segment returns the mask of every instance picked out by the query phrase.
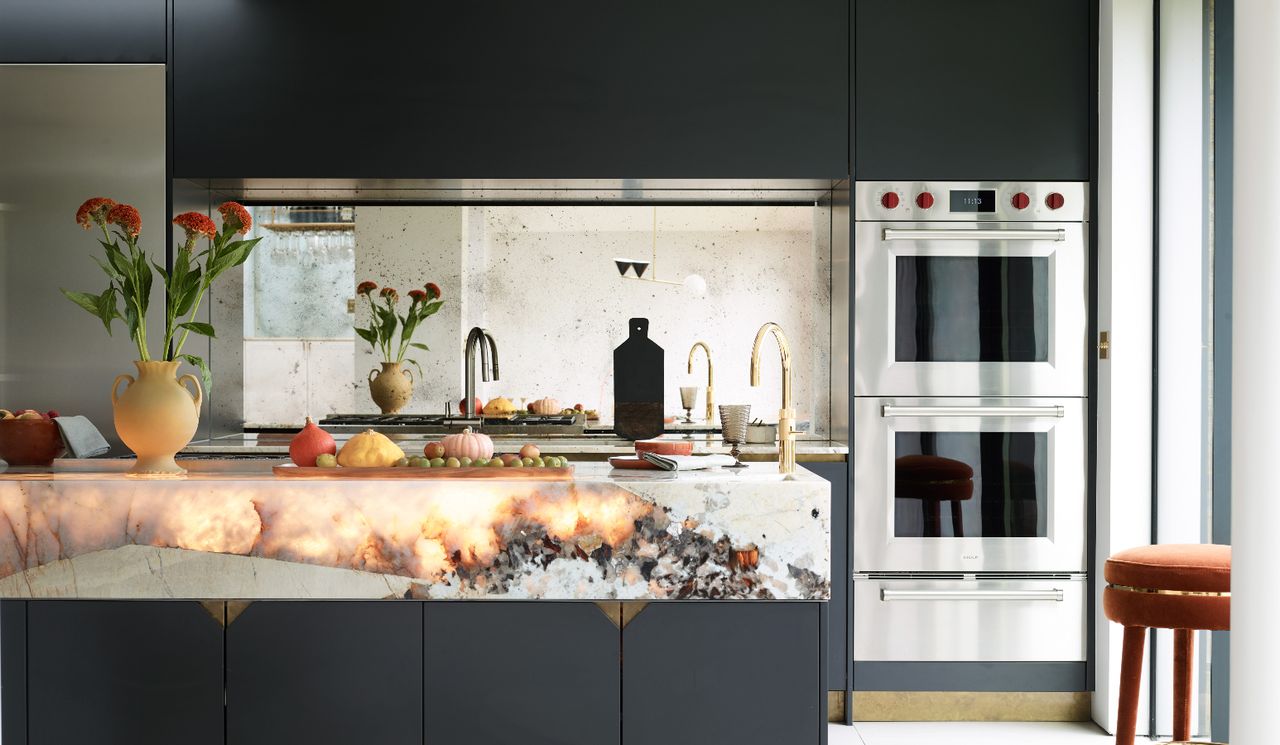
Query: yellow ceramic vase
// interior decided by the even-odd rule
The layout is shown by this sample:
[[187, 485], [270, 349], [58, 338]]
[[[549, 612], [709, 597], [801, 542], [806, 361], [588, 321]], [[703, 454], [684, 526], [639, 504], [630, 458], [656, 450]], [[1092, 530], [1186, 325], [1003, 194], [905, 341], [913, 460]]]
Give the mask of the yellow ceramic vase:
[[407, 369], [402, 369], [401, 363], [391, 362], [382, 362], [381, 371], [371, 370], [369, 376], [369, 386], [372, 398], [384, 414], [395, 414], [408, 404], [412, 396], [413, 380], [411, 372]]
[[[112, 390], [115, 429], [122, 441], [137, 457], [131, 474], [176, 475], [186, 473], [175, 461], [175, 455], [191, 441], [197, 429], [202, 398], [202, 390], [198, 379], [189, 373], [176, 378], [179, 361], [134, 361], [139, 376], [117, 375]], [[117, 393], [122, 380], [129, 381], [123, 392]], [[183, 385], [189, 379], [195, 390], [190, 390]]]

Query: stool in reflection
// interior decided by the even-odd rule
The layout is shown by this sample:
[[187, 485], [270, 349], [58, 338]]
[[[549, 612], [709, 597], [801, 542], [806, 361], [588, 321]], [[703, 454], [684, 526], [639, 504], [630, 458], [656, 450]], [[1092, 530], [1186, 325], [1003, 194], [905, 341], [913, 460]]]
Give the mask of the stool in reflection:
[[895, 459], [895, 494], [898, 499], [920, 500], [924, 524], [923, 537], [941, 537], [941, 505], [945, 500], [950, 506], [953, 536], [964, 537], [962, 502], [972, 498], [974, 490], [974, 469], [967, 464], [953, 459], [930, 455], [906, 455]]

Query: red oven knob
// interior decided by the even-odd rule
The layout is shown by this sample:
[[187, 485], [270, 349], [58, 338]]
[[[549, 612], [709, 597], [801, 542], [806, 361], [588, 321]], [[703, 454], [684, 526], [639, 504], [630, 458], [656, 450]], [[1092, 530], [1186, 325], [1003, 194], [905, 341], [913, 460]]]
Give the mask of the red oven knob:
[[1012, 206], [1017, 209], [1020, 210], [1026, 209], [1030, 204], [1030, 197], [1024, 192], [1018, 192], [1012, 196], [1011, 201]]
[[917, 206], [922, 209], [930, 209], [934, 203], [934, 197], [930, 192], [926, 191], [918, 194], [915, 200]]
[[897, 193], [892, 191], [884, 193], [880, 200], [883, 207], [887, 209], [895, 209], [899, 204], [899, 197]]
[[1048, 208], [1052, 210], [1060, 209], [1064, 204], [1065, 200], [1062, 194], [1056, 192], [1052, 192], [1046, 196], [1045, 203]]

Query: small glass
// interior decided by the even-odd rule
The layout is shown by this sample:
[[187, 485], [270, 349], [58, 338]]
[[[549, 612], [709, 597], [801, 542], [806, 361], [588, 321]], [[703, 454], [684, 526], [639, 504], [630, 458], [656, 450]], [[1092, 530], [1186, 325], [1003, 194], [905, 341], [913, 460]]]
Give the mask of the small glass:
[[731, 453], [736, 462], [728, 468], [740, 468], [747, 467], [740, 460], [740, 451], [739, 446], [746, 442], [746, 434], [751, 405], [720, 405], [719, 409], [721, 421], [723, 441], [732, 446]]
[[698, 386], [684, 386], [679, 388], [681, 397], [682, 405], [686, 412], [686, 416], [683, 420], [685, 424], [692, 424], [694, 421], [691, 416], [692, 409], [696, 406], [698, 394], [700, 389]]

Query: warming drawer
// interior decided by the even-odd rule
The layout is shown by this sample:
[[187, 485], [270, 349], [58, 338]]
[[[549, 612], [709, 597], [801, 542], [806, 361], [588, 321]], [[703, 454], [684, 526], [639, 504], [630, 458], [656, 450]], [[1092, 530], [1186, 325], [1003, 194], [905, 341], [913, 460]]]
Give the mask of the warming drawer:
[[1078, 661], [1086, 660], [1086, 582], [1083, 574], [1029, 579], [958, 579], [878, 578], [874, 575], [854, 575], [854, 661], [1015, 661], [1019, 662]]

